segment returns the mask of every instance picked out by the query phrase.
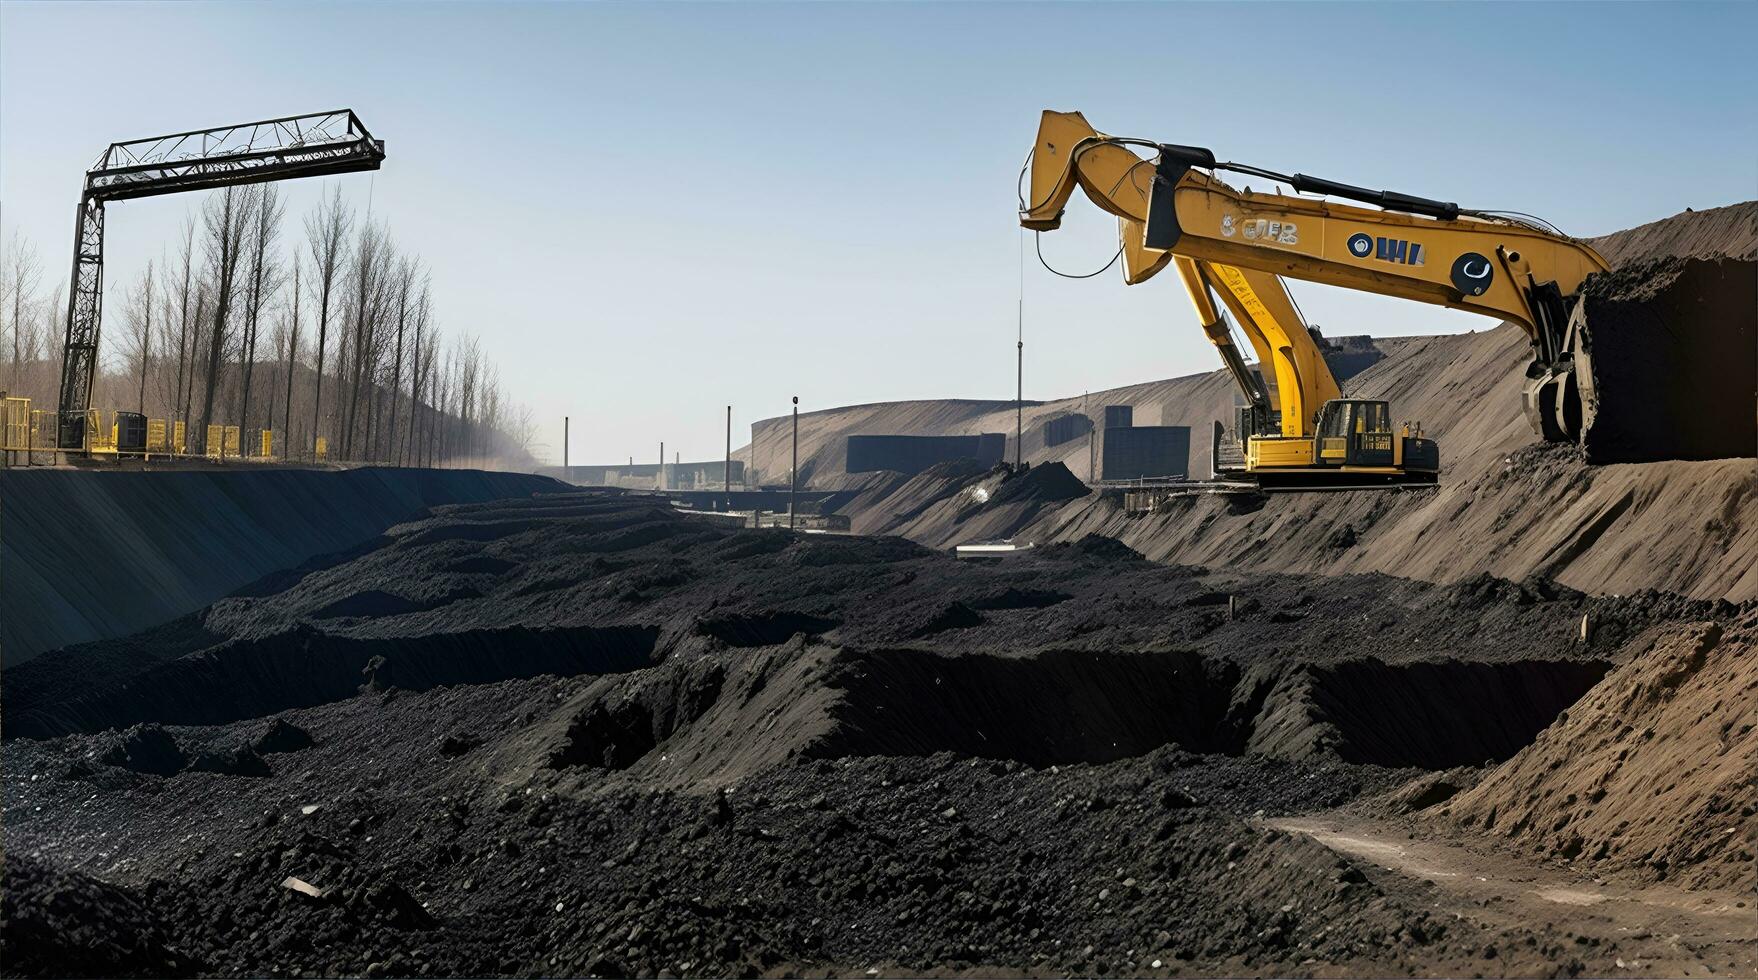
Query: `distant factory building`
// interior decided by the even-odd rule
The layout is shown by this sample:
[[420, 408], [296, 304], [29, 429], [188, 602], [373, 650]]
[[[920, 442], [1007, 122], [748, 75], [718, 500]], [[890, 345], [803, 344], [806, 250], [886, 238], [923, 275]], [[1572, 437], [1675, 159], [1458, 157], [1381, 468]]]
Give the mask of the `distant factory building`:
[[1066, 414], [1047, 420], [1043, 427], [1045, 447], [1052, 447], [1066, 443], [1086, 435], [1093, 427], [1091, 418], [1083, 414]]
[[851, 435], [846, 438], [847, 473], [890, 471], [913, 475], [939, 463], [957, 459], [973, 459], [988, 466], [1000, 462], [1005, 454], [1007, 436], [1003, 433], [985, 433], [978, 435]]
[[[586, 465], [540, 468], [537, 473], [582, 486], [617, 486], [635, 489], [652, 489], [660, 486], [661, 465], [657, 462], [621, 465]], [[706, 462], [666, 463], [663, 467], [663, 489], [721, 488], [727, 468], [726, 460], [715, 460]], [[734, 459], [730, 465], [730, 481], [735, 487], [743, 484], [745, 477], [745, 463]]]
[[1101, 479], [1106, 481], [1148, 479], [1185, 479], [1189, 473], [1190, 431], [1188, 426], [1156, 426], [1130, 427], [1108, 426], [1103, 439]]

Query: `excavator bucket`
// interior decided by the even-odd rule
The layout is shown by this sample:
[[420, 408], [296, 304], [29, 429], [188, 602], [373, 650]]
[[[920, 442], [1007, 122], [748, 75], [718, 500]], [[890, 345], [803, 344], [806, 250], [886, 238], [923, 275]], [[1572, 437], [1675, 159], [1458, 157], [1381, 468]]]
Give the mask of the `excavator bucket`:
[[1573, 370], [1557, 378], [1554, 395], [1566, 408], [1570, 385], [1578, 388], [1579, 432], [1564, 434], [1577, 438], [1592, 463], [1641, 462], [1668, 459], [1703, 459], [1758, 456], [1758, 264], [1750, 259], [1668, 258], [1588, 278], [1569, 323]]

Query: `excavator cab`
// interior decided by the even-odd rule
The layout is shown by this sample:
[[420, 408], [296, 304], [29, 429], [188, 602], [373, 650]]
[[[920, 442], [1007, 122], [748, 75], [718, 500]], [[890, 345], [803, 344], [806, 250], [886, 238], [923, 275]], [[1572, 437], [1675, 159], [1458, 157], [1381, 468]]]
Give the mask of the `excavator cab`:
[[1315, 461], [1322, 466], [1358, 466], [1387, 467], [1395, 465], [1394, 436], [1390, 421], [1389, 402], [1375, 400], [1335, 399], [1325, 403], [1321, 410], [1316, 434]]
[[1316, 466], [1364, 476], [1397, 476], [1420, 482], [1432, 482], [1439, 469], [1438, 448], [1434, 441], [1421, 437], [1420, 426], [1413, 435], [1408, 424], [1394, 427], [1388, 401], [1368, 399], [1331, 399], [1321, 408], [1314, 438], [1313, 459]]

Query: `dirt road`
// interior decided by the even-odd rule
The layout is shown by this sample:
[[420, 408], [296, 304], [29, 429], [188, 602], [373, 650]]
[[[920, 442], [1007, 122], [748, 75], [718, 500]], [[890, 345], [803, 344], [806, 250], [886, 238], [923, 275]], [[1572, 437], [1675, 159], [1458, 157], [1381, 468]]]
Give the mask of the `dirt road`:
[[[1572, 932], [1587, 974], [1603, 976], [1758, 976], [1758, 914], [1752, 896], [1701, 890], [1686, 891], [1664, 885], [1633, 885], [1533, 862], [1507, 849], [1492, 851], [1479, 845], [1418, 836], [1394, 823], [1342, 815], [1268, 820], [1267, 827], [1307, 836], [1364, 867], [1373, 883], [1389, 894], [1413, 900], [1424, 896], [1437, 914], [1462, 919], [1493, 933], [1518, 928]], [[1486, 961], [1485, 973], [1502, 972]]]

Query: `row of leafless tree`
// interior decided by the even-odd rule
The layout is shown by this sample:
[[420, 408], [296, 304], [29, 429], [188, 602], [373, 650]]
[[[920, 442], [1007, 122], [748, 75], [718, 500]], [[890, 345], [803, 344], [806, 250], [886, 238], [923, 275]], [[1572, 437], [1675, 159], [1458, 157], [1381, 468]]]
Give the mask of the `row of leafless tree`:
[[[134, 282], [108, 288], [105, 346], [111, 356], [94, 390], [93, 404], [186, 421], [190, 451], [198, 451], [210, 423], [275, 431], [277, 455], [310, 458], [321, 435], [330, 458], [415, 465], [526, 464], [535, 430], [529, 411], [510, 406], [477, 338], [467, 335], [447, 340], [437, 330], [429, 278], [418, 256], [401, 248], [384, 224], [360, 218], [336, 189], [303, 218], [303, 241], [284, 241], [285, 207], [274, 183], [217, 189], [184, 222], [165, 259], [149, 264]], [[0, 269], [0, 388], [50, 406], [57, 390], [65, 315], [64, 286], [44, 295], [41, 259], [29, 242], [13, 234]]]

